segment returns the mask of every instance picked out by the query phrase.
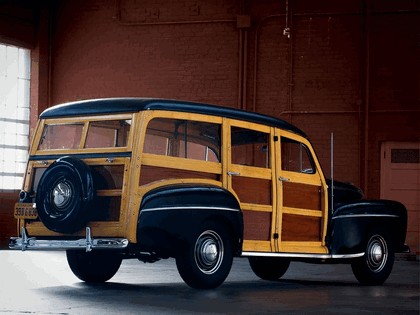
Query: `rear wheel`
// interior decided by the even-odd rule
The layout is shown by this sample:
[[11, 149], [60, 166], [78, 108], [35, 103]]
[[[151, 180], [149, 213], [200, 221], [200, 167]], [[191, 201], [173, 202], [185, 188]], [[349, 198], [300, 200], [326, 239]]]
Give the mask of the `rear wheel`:
[[364, 256], [356, 259], [351, 264], [354, 275], [361, 284], [368, 285], [379, 285], [383, 284], [391, 273], [394, 261], [394, 253], [391, 244], [388, 239], [384, 234], [379, 233], [377, 234], [373, 234], [369, 239], [367, 243]]
[[95, 251], [87, 252], [80, 250], [67, 250], [67, 261], [72, 271], [80, 280], [91, 283], [97, 283], [104, 282], [112, 278], [118, 270], [122, 261], [122, 257], [117, 253], [110, 251]]
[[286, 272], [290, 264], [290, 260], [282, 258], [260, 257], [249, 257], [249, 263], [254, 273], [259, 277], [264, 280], [272, 280], [270, 281], [276, 280], [283, 276]]
[[195, 232], [194, 236], [188, 243], [185, 249], [176, 258], [176, 263], [178, 271], [183, 280], [190, 286], [197, 289], [212, 289], [217, 287], [223, 283], [230, 271], [233, 259], [232, 250], [231, 239], [229, 234], [224, 227], [212, 222], [206, 222]]

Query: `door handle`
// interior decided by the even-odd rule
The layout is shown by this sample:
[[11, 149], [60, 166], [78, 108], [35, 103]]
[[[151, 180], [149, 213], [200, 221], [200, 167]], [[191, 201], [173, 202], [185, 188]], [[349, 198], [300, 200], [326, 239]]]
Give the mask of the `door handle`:
[[290, 179], [288, 178], [283, 177], [279, 177], [279, 180], [282, 181], [290, 181]]
[[235, 172], [229, 171], [227, 174], [230, 176], [239, 176], [240, 174], [240, 172]]

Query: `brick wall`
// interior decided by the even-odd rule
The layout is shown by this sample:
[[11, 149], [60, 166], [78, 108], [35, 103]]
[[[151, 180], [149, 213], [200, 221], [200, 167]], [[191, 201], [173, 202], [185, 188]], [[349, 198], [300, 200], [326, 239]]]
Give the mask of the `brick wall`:
[[[368, 197], [379, 197], [379, 162], [377, 158], [379, 143], [384, 140], [379, 134], [394, 139], [416, 140], [420, 138], [413, 130], [417, 124], [408, 118], [419, 112], [404, 113], [400, 110], [418, 110], [418, 95], [415, 86], [418, 81], [418, 72], [408, 65], [416, 60], [418, 48], [413, 1], [401, 2], [397, 5], [387, 1], [371, 1], [365, 7], [374, 12], [365, 17], [362, 3], [348, 0], [338, 4], [334, 1], [295, 1], [289, 6], [288, 25], [291, 30], [291, 39], [282, 34], [286, 24], [285, 2], [271, 1], [250, 1], [244, 6], [238, 1], [178, 1], [173, 3], [164, 1], [117, 1], [117, 8], [112, 0], [95, 0], [88, 3], [81, 1], [68, 1], [58, 4], [51, 12], [53, 24], [52, 30], [51, 104], [93, 97], [136, 96], [175, 98], [207, 102], [237, 107], [241, 92], [241, 80], [245, 80], [245, 108], [288, 120], [305, 130], [314, 143], [326, 173], [329, 173], [329, 137], [331, 132], [335, 133], [336, 178], [353, 182], [366, 188]], [[374, 112], [379, 108], [395, 111], [401, 120], [413, 124], [401, 129], [389, 129]], [[249, 28], [239, 29], [236, 20], [238, 14], [248, 14], [252, 22]], [[245, 55], [245, 69], [241, 68], [240, 54]], [[245, 40], [241, 38], [240, 32], [246, 30]], [[370, 112], [367, 117], [364, 112], [367, 107]]]
[[[229, 1], [220, 2], [216, 12], [204, 2], [197, 8], [192, 1], [166, 3], [153, 1], [139, 3], [134, 1], [121, 1], [120, 13], [121, 21], [113, 17], [116, 15], [114, 1], [93, 1], [87, 6], [84, 1], [68, 1], [58, 8], [54, 16], [52, 83], [52, 103], [95, 97], [137, 96], [175, 98], [217, 103], [224, 105], [236, 104], [237, 94], [238, 60], [238, 39], [236, 25], [236, 16], [230, 9]], [[154, 12], [158, 17], [146, 15], [149, 11]], [[203, 23], [189, 22], [196, 20], [209, 22]], [[194, 13], [194, 7], [200, 14]], [[157, 23], [149, 26], [145, 23]]]

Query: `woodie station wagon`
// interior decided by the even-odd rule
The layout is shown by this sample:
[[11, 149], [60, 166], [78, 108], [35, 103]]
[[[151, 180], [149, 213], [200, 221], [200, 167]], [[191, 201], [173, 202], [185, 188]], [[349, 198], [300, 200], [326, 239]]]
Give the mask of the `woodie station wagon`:
[[136, 258], [147, 263], [174, 256], [180, 276], [190, 287], [209, 289], [221, 285], [230, 272], [233, 256], [247, 257], [254, 273], [262, 279], [276, 280], [286, 272], [290, 261], [350, 263], [355, 276], [363, 284], [382, 284], [391, 272], [395, 252], [408, 251], [405, 242], [407, 218], [406, 208], [398, 202], [381, 200], [364, 200], [362, 192], [355, 186], [326, 179], [308, 137], [296, 127], [279, 119], [225, 107], [171, 100], [132, 98], [83, 100], [52, 107], [41, 113], [32, 142], [23, 188], [14, 209], [19, 235], [10, 239], [10, 249], [66, 250], [69, 266], [77, 277], [86, 282], [102, 282], [111, 279], [119, 269], [122, 259]]

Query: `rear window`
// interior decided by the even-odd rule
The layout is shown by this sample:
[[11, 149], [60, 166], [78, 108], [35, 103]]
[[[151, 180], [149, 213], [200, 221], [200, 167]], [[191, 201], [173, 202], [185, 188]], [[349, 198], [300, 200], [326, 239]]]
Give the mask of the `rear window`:
[[[39, 145], [37, 150], [66, 150], [86, 148], [105, 148], [126, 147], [128, 143], [129, 132], [131, 124], [131, 120], [110, 120], [108, 121], [94, 121], [83, 123], [49, 124], [45, 125]], [[85, 127], [87, 130], [86, 135], [86, 139], [83, 138]]]
[[38, 150], [64, 149], [76, 149], [79, 147], [82, 133], [84, 125], [83, 123], [74, 123], [72, 124], [53, 124], [45, 126], [43, 132], [39, 145]]
[[116, 121], [96, 121], [90, 122], [85, 144], [84, 148], [93, 148], [116, 147], [127, 147], [128, 138], [131, 122], [130, 120], [120, 120]]

